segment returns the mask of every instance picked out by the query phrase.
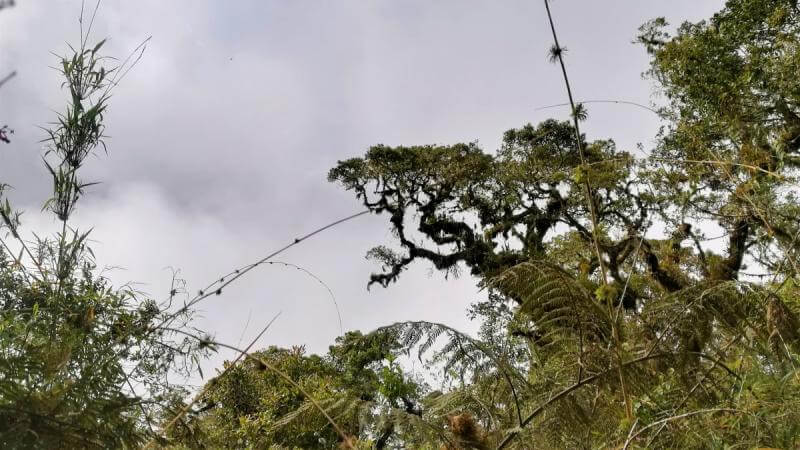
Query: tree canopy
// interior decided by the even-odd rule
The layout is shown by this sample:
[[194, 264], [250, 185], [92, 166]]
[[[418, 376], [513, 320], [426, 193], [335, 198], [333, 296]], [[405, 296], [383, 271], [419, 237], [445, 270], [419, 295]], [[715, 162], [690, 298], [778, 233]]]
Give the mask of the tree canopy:
[[[373, 146], [364, 156], [343, 161], [330, 171], [329, 179], [349, 190], [372, 212], [388, 215], [397, 246], [378, 246], [368, 254], [380, 262], [384, 271], [371, 275], [370, 284], [390, 285], [413, 262], [424, 259], [440, 270], [454, 272], [465, 266], [492, 293], [490, 302], [510, 302], [505, 338], [530, 352], [518, 366], [494, 363], [495, 371], [516, 373], [522, 398], [515, 407], [530, 419], [503, 421], [486, 411], [471, 410], [487, 430], [497, 430], [500, 446], [513, 441], [539, 442], [547, 447], [608, 445], [613, 442], [673, 446], [688, 439], [687, 428], [703, 430], [706, 442], [749, 442], [755, 445], [796, 446], [795, 427], [764, 428], [759, 424], [796, 422], [785, 416], [796, 388], [793, 358], [797, 351], [797, 171], [800, 160], [800, 85], [797, 80], [800, 13], [795, 2], [732, 0], [710, 20], [683, 24], [671, 35], [663, 18], [642, 25], [638, 39], [652, 57], [649, 75], [666, 102], [656, 110], [665, 123], [653, 148], [622, 151], [609, 139], [588, 140], [577, 128], [587, 115], [585, 104], [573, 104], [572, 122], [551, 120], [507, 131], [496, 154], [485, 152], [475, 144], [399, 147]], [[462, 389], [474, 389], [488, 373], [476, 370]], [[554, 30], [553, 61], [563, 63], [564, 56]], [[780, 396], [779, 408], [765, 399]]]

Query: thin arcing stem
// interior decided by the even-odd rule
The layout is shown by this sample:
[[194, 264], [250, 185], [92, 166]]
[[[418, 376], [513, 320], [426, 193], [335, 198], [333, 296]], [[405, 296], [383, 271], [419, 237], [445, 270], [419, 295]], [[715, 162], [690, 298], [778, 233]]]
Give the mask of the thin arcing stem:
[[83, 35], [82, 26], [83, 6], [84, 6], [82, 1], [81, 20], [81, 34], [82, 32], [81, 50], [83, 50], [88, 41], [96, 14], [99, 8], [100, 2], [102, 0], [98, 0], [96, 4], [91, 17], [90, 22], [87, 28], [85, 36]]
[[343, 331], [343, 326], [341, 314], [338, 303], [333, 292], [329, 286], [320, 278], [313, 273], [306, 269], [302, 267], [295, 264], [290, 263], [281, 261], [270, 261], [269, 264], [273, 264], [282, 265], [287, 267], [291, 267], [303, 272], [314, 279], [325, 288], [330, 296], [337, 313], [339, 329], [341, 335], [345, 334]]
[[[303, 236], [296, 238], [290, 243], [271, 253], [260, 260], [236, 270], [219, 279], [224, 281], [216, 281], [210, 285], [212, 289], [204, 291], [200, 291], [195, 297], [173, 315], [176, 316], [206, 298], [219, 292], [226, 287], [248, 272], [261, 265], [278, 255], [317, 234], [337, 225], [364, 215], [370, 212], [370, 210], [366, 210], [353, 214], [330, 223], [311, 232]], [[162, 325], [167, 322], [166, 318]]]
[[[645, 109], [656, 114], [660, 114], [656, 110], [640, 103], [630, 101], [620, 100], [581, 100], [577, 103], [581, 104], [598, 103], [608, 103], [628, 105], [635, 106], [640, 108]], [[560, 103], [536, 108], [535, 111], [565, 106], [570, 106], [570, 103]]]
[[[145, 39], [136, 47], [132, 50], [123, 62], [123, 63], [115, 68], [115, 72], [113, 76], [109, 81], [101, 97], [105, 98], [109, 95], [110, 89], [118, 85], [128, 72], [138, 63], [147, 47], [147, 43], [151, 40], [152, 36], [150, 36]], [[138, 55], [132, 63], [131, 60], [138, 52]]]
[[[241, 269], [237, 269], [229, 275], [229, 279], [225, 276], [209, 285], [217, 288], [208, 292], [202, 291], [199, 293], [190, 301], [173, 313], [164, 318], [161, 322], [147, 331], [144, 337], [148, 336], [152, 333], [156, 332], [201, 301], [211, 296], [221, 292], [221, 290], [251, 270], [292, 247], [313, 236], [337, 225], [348, 221], [369, 213], [369, 210], [365, 210], [358, 213], [350, 215], [332, 222], [313, 231], [303, 236], [296, 238], [290, 243], [271, 253], [260, 260]], [[121, 349], [105, 361], [112, 361], [119, 357], [119, 356], [128, 349]], [[131, 329], [117, 338], [117, 342], [121, 342], [125, 339], [133, 332], [133, 327]]]

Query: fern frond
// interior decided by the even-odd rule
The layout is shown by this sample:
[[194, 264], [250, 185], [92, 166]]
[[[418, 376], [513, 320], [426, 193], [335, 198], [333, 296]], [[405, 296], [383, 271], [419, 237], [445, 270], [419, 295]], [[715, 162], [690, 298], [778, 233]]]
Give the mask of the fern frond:
[[747, 343], [752, 350], [767, 358], [777, 357], [785, 351], [775, 347], [780, 336], [785, 336], [787, 344], [794, 347], [797, 342], [797, 319], [793, 311], [776, 295], [763, 286], [735, 281], [701, 283], [674, 293], [656, 302], [646, 305], [641, 317], [653, 340], [651, 348], [663, 351], [679, 352], [719, 351], [719, 346], [736, 338]]
[[440, 340], [444, 341], [442, 347], [433, 353], [432, 361], [442, 363], [445, 371], [457, 368], [461, 375], [494, 367], [502, 368], [510, 366], [503, 356], [496, 353], [489, 346], [477, 339], [444, 324], [424, 321], [410, 321], [397, 323], [376, 329], [364, 337], [387, 333], [396, 338], [407, 354], [416, 348], [418, 360], [423, 361], [423, 355], [431, 351]]
[[573, 352], [577, 348], [589, 342], [606, 342], [611, 335], [612, 321], [607, 312], [593, 297], [587, 289], [569, 273], [558, 267], [542, 261], [532, 261], [519, 264], [507, 270], [490, 281], [490, 285], [518, 302], [517, 320], [529, 324], [533, 331], [537, 345], [544, 349], [561, 352]]

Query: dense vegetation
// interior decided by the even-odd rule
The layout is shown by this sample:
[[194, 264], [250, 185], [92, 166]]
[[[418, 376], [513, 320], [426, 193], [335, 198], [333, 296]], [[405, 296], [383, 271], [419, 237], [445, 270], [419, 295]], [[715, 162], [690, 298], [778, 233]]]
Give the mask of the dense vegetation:
[[0, 245], [0, 443], [4, 448], [113, 447], [138, 445], [155, 426], [155, 417], [170, 410], [161, 405], [178, 401], [186, 395], [184, 387], [168, 382], [168, 375], [190, 371], [209, 348], [175, 331], [186, 330], [192, 315], [188, 309], [169, 309], [174, 297], [181, 294], [176, 286], [167, 303], [145, 298], [128, 286], [114, 288], [96, 267], [87, 232], [72, 228], [70, 218], [89, 184], [78, 177], [85, 160], [105, 144], [103, 119], [111, 89], [119, 82], [130, 66], [129, 61], [114, 69], [103, 68], [102, 41], [90, 48], [82, 35], [80, 45], [72, 55], [61, 58], [59, 66], [69, 98], [65, 111], [58, 115], [53, 128], [46, 130], [44, 165], [52, 180], [52, 194], [43, 207], [58, 220], [60, 231], [50, 238], [33, 234], [33, 241], [24, 239], [20, 212], [13, 210], [7, 198], [2, 197], [8, 186], [0, 183]]
[[[64, 225], [56, 237], [28, 243], [19, 237], [19, 221], [7, 202], [1, 211], [6, 233], [0, 260], [0, 362], [0, 442], [9, 447], [68, 445], [90, 447], [149, 445], [176, 448], [660, 448], [797, 447], [800, 443], [800, 297], [797, 184], [800, 150], [800, 10], [793, 0], [731, 0], [708, 21], [684, 24], [671, 34], [662, 18], [642, 25], [637, 38], [652, 58], [649, 74], [665, 101], [656, 111], [665, 122], [653, 148], [625, 152], [609, 139], [589, 139], [579, 131], [588, 106], [572, 99], [564, 54], [553, 23], [552, 61], [561, 68], [572, 111], [571, 121], [550, 120], [506, 131], [501, 149], [490, 153], [473, 144], [370, 148], [364, 156], [340, 161], [328, 178], [353, 193], [368, 211], [387, 216], [396, 241], [368, 252], [383, 268], [368, 283], [389, 288], [411, 263], [426, 261], [447, 274], [467, 269], [490, 295], [471, 307], [471, 315], [483, 323], [479, 336], [469, 336], [444, 325], [425, 322], [398, 322], [367, 333], [347, 332], [323, 355], [307, 355], [303, 347], [242, 352], [189, 401], [180, 387], [166, 382], [168, 373], [187, 369], [216, 344], [189, 327], [190, 309], [144, 299], [130, 289], [114, 289], [96, 272], [85, 235], [68, 227], [69, 216], [87, 185], [76, 177], [84, 159], [102, 142], [102, 117], [115, 72], [99, 68], [98, 47], [81, 46], [62, 66], [71, 101], [49, 138], [46, 166], [53, 177], [54, 197], [45, 204]], [[400, 361], [411, 353], [448, 381], [440, 387], [410, 374]], [[216, 292], [214, 285], [189, 301], [189, 306]]]

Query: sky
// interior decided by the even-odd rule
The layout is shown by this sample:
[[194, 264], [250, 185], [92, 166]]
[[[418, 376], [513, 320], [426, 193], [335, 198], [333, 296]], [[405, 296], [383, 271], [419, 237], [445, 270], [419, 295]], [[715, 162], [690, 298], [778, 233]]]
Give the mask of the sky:
[[[117, 284], [131, 282], [157, 300], [166, 297], [175, 269], [193, 292], [234, 268], [254, 261], [321, 225], [362, 210], [352, 194], [327, 181], [327, 171], [340, 160], [361, 155], [372, 145], [448, 144], [477, 141], [487, 152], [495, 151], [505, 130], [550, 118], [568, 119], [566, 107], [539, 109], [567, 101], [560, 70], [546, 60], [552, 40], [543, 2], [532, 0], [479, 1], [475, 0], [207, 1], [103, 1], [97, 12], [90, 41], [108, 38], [105, 54], [123, 58], [150, 36], [144, 56], [114, 92], [107, 116], [108, 152], [90, 160], [83, 173], [85, 180], [100, 181], [79, 204], [73, 220], [82, 229], [92, 228], [93, 248], [101, 264], [116, 267], [108, 275]], [[0, 181], [14, 186], [10, 196], [16, 208], [26, 210], [22, 223], [27, 231], [53, 229], [53, 218], [39, 213], [49, 189], [48, 175], [41, 162], [43, 127], [67, 101], [54, 66], [68, 45], [79, 40], [80, 0], [18, 0], [15, 7], [0, 11], [0, 77], [15, 69], [18, 75], [0, 89], [0, 121], [15, 129], [11, 145], [0, 144]], [[483, 297], [469, 276], [449, 280], [423, 262], [417, 263], [389, 288], [366, 289], [369, 273], [379, 269], [363, 257], [371, 246], [393, 243], [387, 216], [366, 215], [327, 231], [283, 253], [277, 260], [298, 265], [325, 282], [337, 301], [345, 330], [368, 330], [405, 319], [443, 322], [470, 333], [479, 327], [465, 316], [470, 303]], [[551, 5], [576, 99], [658, 102], [652, 82], [642, 76], [649, 64], [645, 50], [632, 42], [641, 23], [663, 15], [672, 25], [707, 18], [722, 6], [722, 0], [553, 0]], [[336, 311], [327, 288], [303, 271], [275, 264], [254, 270], [222, 293], [201, 303], [197, 325], [225, 343], [246, 345], [272, 317], [281, 314], [256, 347], [306, 345], [311, 352], [324, 352], [340, 332]], [[583, 129], [590, 139], [613, 138], [623, 150], [650, 146], [660, 124], [654, 114], [629, 105], [588, 103], [589, 118]], [[204, 364], [207, 373], [233, 354], [222, 352]]]

